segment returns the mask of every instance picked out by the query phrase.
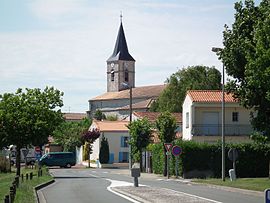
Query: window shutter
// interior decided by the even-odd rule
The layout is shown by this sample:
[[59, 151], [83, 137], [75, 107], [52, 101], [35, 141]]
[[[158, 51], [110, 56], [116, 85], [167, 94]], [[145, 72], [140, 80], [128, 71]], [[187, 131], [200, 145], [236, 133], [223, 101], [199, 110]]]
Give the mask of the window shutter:
[[119, 152], [119, 162], [122, 162], [123, 160], [123, 152]]
[[121, 140], [121, 147], [124, 147], [124, 137], [122, 135]]

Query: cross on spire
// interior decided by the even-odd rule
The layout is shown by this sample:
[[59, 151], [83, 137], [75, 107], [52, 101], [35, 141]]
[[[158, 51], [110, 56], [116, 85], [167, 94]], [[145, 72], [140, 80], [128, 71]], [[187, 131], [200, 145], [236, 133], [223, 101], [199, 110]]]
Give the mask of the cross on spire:
[[122, 24], [122, 17], [123, 19], [122, 11], [120, 11], [120, 20]]

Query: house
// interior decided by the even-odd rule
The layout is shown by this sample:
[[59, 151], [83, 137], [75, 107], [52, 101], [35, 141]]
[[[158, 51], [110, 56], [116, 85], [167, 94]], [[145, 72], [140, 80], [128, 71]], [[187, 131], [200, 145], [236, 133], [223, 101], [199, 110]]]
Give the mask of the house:
[[[135, 111], [132, 116], [133, 120], [141, 119], [143, 118], [147, 118], [150, 122], [154, 124], [160, 114], [160, 112], [139, 112]], [[172, 113], [172, 114], [176, 119], [176, 127], [177, 125], [176, 132], [176, 138], [181, 138], [182, 136], [182, 113]], [[156, 143], [160, 142], [156, 131], [154, 131], [153, 134], [153, 142]]]
[[85, 118], [87, 118], [87, 114], [85, 113], [63, 113], [63, 118], [64, 116], [65, 121], [75, 122], [79, 122], [83, 120]]
[[132, 108], [137, 111], [148, 111], [150, 107], [152, 102], [157, 99], [161, 92], [165, 89], [166, 85], [162, 84], [156, 85], [150, 85], [138, 87], [135, 87], [135, 60], [129, 52], [125, 35], [122, 20], [121, 21], [120, 26], [112, 55], [107, 59], [106, 63], [107, 63], [105, 72], [107, 79], [107, 92], [90, 99], [89, 101], [89, 110], [87, 111], [88, 117], [93, 117], [96, 111], [99, 110], [106, 115], [110, 115], [111, 114], [116, 115], [120, 118], [124, 118], [128, 116], [129, 112], [130, 99], [132, 96]]
[[108, 141], [110, 154], [110, 158], [109, 163], [119, 163], [128, 162], [129, 152], [128, 154], [129, 149], [128, 140], [129, 136], [129, 132], [127, 126], [129, 122], [127, 121], [101, 121], [93, 120], [93, 121], [89, 129], [90, 130], [96, 129], [100, 131], [101, 134], [99, 138], [93, 143], [93, 151], [90, 157], [91, 160], [95, 160], [99, 159], [99, 152], [101, 145], [102, 136], [104, 136]]
[[[222, 120], [222, 91], [218, 90], [191, 90], [187, 92], [185, 99], [183, 103], [183, 140], [192, 140], [204, 142], [216, 142], [217, 140], [221, 140]], [[252, 127], [250, 121], [250, 110], [246, 109], [239, 105], [238, 101], [234, 98], [232, 94], [225, 93], [224, 102], [225, 115], [224, 126], [224, 134], [226, 138], [226, 142], [234, 142], [238, 141], [240, 142], [249, 141], [249, 135], [252, 131]]]

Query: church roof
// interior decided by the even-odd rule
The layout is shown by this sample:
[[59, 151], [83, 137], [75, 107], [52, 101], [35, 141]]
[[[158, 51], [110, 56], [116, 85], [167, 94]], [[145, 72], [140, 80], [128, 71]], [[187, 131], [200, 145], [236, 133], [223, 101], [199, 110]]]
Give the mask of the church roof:
[[115, 45], [115, 47], [113, 53], [109, 59], [108, 58], [107, 62], [120, 60], [131, 61], [135, 61], [135, 60], [129, 53], [127, 44], [125, 36], [123, 26], [121, 21], [120, 27], [118, 33], [117, 39]]
[[[144, 86], [132, 88], [132, 98], [154, 98], [159, 96], [161, 92], [165, 89], [166, 85], [164, 84], [165, 85], [160, 85]], [[91, 99], [89, 101], [108, 100], [125, 99], [129, 99], [130, 95], [129, 94], [129, 89], [128, 89], [117, 92], [107, 92], [101, 95]]]
[[93, 120], [93, 122], [89, 129], [90, 130], [94, 129], [98, 129], [101, 132], [117, 132], [122, 131], [128, 132], [127, 124], [128, 126], [129, 122], [127, 121], [110, 121], [104, 120], [106, 121], [101, 121]]
[[[155, 99], [149, 98], [151, 99], [147, 99], [140, 102], [134, 103], [132, 104], [132, 108], [133, 110], [144, 109], [149, 109], [154, 100]], [[124, 106], [118, 109], [123, 110], [129, 110], [129, 107], [131, 106], [127, 105], [125, 106]]]

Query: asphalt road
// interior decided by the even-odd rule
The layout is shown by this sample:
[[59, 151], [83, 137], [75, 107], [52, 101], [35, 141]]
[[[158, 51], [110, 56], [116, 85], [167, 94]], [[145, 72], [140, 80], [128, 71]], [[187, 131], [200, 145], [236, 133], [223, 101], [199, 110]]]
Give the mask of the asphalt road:
[[[41, 190], [42, 193], [47, 203], [61, 202], [68, 203], [85, 203], [83, 202], [104, 203], [108, 202], [113, 203], [117, 203], [132, 202], [132, 200], [128, 200], [126, 196], [122, 197], [113, 193], [112, 189], [116, 186], [125, 186], [132, 185], [133, 180], [130, 176], [128, 170], [116, 169], [50, 169], [51, 173], [55, 176], [55, 183]], [[177, 199], [171, 202], [190, 202], [239, 203], [256, 203], [263, 202], [263, 194], [257, 193], [247, 192], [243, 190], [231, 189], [226, 190], [214, 187], [211, 187], [199, 184], [190, 184], [190, 183], [177, 180], [168, 179], [150, 174], [143, 174], [139, 179], [139, 183], [143, 185], [150, 186], [152, 192], [156, 189], [161, 197], [164, 191], [164, 196], [169, 194], [165, 194], [164, 190], [160, 190], [163, 188], [169, 189], [166, 193], [181, 194], [179, 197], [185, 199]], [[148, 199], [152, 199], [151, 195], [149, 191]], [[196, 197], [196, 201], [191, 200]], [[152, 202], [157, 202], [156, 200], [152, 200]], [[160, 202], [165, 202], [162, 199]], [[128, 187], [131, 189], [132, 192], [132, 187]]]

